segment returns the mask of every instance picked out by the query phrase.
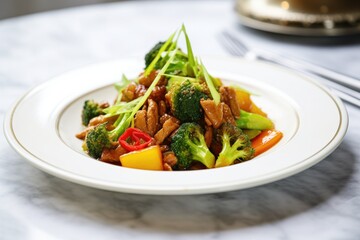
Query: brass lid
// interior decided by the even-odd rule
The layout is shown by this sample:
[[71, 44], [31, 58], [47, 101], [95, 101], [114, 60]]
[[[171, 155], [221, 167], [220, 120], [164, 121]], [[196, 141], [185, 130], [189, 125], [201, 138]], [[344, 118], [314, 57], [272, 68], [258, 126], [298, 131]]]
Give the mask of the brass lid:
[[308, 35], [319, 36], [323, 35], [332, 36], [344, 35], [360, 33], [360, 1], [350, 0], [261, 0], [237, 0], [236, 7], [241, 23], [247, 26], [261, 30], [280, 33], [298, 35]]

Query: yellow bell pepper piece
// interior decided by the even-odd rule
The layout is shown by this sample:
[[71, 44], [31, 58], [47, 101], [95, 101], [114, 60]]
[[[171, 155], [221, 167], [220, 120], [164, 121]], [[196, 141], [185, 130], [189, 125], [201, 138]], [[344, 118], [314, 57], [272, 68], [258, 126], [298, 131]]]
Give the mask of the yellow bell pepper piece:
[[267, 117], [267, 114], [260, 109], [251, 99], [251, 97], [250, 93], [246, 91], [239, 88], [234, 88], [236, 93], [236, 98], [238, 103], [240, 107], [240, 109], [244, 110], [248, 112], [254, 113]]
[[125, 154], [121, 155], [119, 159], [123, 167], [148, 170], [163, 170], [162, 154], [159, 145], [155, 145], [141, 150], [135, 151]]

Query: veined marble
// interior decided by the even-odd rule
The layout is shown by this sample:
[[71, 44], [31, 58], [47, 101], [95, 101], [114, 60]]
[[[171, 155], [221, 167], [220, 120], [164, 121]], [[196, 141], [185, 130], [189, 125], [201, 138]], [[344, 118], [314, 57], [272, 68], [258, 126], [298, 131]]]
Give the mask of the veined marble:
[[[346, 104], [350, 118], [349, 131], [338, 149], [317, 165], [301, 173], [283, 180], [251, 189], [223, 193], [192, 196], [149, 196], [118, 193], [89, 188], [68, 182], [46, 174], [30, 165], [9, 146], [2, 133], [0, 140], [0, 239], [177, 239], [328, 239], [360, 239], [360, 109]], [[340, 39], [310, 39], [267, 34], [240, 27], [233, 11], [233, 1], [168, 1], [151, 2], [147, 1], [98, 5], [51, 12], [0, 21], [0, 121], [2, 125], [4, 115], [14, 101], [32, 87], [45, 81], [54, 75], [92, 63], [133, 56], [140, 57], [156, 42], [164, 38], [182, 23], [186, 24], [196, 53], [200, 55], [228, 55], [216, 39], [223, 29], [235, 30], [253, 47], [259, 47], [315, 62], [344, 73], [360, 78], [360, 37]]]

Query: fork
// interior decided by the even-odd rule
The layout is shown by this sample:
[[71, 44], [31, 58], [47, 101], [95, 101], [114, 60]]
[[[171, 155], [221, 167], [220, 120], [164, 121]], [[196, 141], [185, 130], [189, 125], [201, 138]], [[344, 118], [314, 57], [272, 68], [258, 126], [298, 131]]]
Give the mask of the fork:
[[345, 101], [354, 105], [360, 108], [360, 80], [355, 79], [344, 75], [326, 68], [322, 67], [306, 62], [283, 57], [270, 52], [260, 51], [255, 51], [246, 46], [242, 41], [226, 31], [223, 31], [221, 36], [220, 41], [229, 53], [235, 56], [240, 56], [250, 60], [261, 60], [274, 63], [315, 77], [324, 84], [330, 88], [337, 96]]

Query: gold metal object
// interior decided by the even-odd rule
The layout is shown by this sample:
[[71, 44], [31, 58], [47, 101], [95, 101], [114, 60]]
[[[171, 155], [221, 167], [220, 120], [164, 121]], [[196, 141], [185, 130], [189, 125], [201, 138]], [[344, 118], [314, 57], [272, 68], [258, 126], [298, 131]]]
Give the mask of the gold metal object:
[[236, 10], [240, 19], [242, 24], [257, 29], [272, 32], [297, 35], [328, 36], [334, 36], [360, 33], [360, 0], [236, 0]]

